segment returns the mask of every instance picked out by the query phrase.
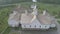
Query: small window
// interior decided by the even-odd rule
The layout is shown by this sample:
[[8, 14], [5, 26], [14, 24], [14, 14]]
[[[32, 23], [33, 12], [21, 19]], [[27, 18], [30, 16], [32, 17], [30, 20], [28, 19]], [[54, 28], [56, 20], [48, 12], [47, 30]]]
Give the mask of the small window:
[[31, 28], [31, 25], [30, 26]]
[[45, 27], [47, 27], [46, 25]]
[[41, 26], [40, 25], [40, 27], [41, 27]]
[[36, 25], [35, 26], [36, 28]]
[[26, 27], [25, 24], [24, 27]]

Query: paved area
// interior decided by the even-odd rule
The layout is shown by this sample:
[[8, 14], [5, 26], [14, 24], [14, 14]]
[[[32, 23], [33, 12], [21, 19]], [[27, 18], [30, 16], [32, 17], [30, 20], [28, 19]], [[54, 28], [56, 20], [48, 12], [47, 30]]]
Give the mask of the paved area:
[[24, 31], [20, 34], [58, 34], [58, 32], [56, 31], [47, 31], [43, 32], [39, 31]]
[[20, 31], [16, 30], [17, 31], [13, 30], [8, 34], [60, 34], [60, 24], [57, 23], [57, 30], [53, 30], [41, 31], [35, 31], [37, 30], [33, 31], [27, 30], [28, 31], [24, 31], [18, 30]]

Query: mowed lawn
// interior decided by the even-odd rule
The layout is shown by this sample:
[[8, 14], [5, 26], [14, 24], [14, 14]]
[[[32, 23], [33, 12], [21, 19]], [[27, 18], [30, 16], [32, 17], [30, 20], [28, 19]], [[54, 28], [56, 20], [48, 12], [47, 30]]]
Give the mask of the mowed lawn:
[[[43, 9], [48, 9], [48, 11], [51, 15], [55, 16], [55, 17], [60, 19], [60, 14], [59, 16], [60, 12], [60, 5], [55, 4], [51, 4], [41, 3], [36, 3], [38, 7], [37, 7], [39, 12], [45, 10]], [[6, 7], [0, 8], [0, 34], [8, 25], [8, 17], [11, 12], [11, 10], [12, 10], [14, 6], [10, 6]], [[24, 3], [19, 3], [20, 5], [28, 7], [28, 6], [32, 5], [32, 3], [26, 2]]]

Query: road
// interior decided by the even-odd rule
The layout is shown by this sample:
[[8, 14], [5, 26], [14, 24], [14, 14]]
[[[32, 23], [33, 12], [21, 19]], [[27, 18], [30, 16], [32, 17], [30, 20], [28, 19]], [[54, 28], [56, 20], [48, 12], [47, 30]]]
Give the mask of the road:
[[39, 31], [25, 31], [22, 33], [20, 34], [58, 34], [58, 32], [56, 31], [47, 31], [43, 32]]

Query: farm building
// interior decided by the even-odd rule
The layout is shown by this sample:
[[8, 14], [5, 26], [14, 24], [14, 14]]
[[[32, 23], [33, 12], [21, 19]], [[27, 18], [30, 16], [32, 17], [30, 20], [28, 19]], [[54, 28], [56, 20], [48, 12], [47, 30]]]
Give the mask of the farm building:
[[[56, 27], [56, 21], [54, 17], [52, 16], [47, 12], [46, 11], [46, 10], [42, 11], [44, 12], [40, 14], [39, 15], [36, 3], [35, 5], [30, 6], [32, 7], [25, 8], [20, 6], [14, 10], [13, 11], [12, 15], [11, 13], [8, 20], [8, 22], [9, 26], [14, 27], [19, 27], [19, 24], [21, 24], [21, 28], [24, 29], [47, 29]], [[35, 0], [34, 1], [35, 3]]]

